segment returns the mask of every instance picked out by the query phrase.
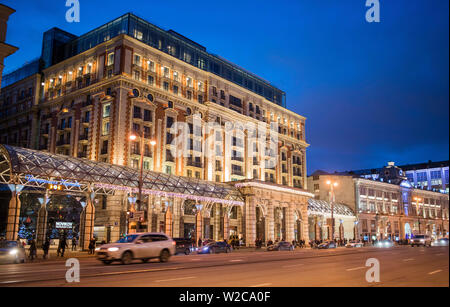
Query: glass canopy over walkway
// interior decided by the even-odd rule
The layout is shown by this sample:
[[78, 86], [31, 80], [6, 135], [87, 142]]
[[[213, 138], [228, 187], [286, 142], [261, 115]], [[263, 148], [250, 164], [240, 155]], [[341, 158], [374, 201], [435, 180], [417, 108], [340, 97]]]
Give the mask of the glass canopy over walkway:
[[[0, 145], [0, 184], [17, 185], [25, 187], [40, 188], [46, 189], [51, 184], [60, 186], [62, 191], [73, 193], [91, 193], [107, 195], [113, 195], [115, 191], [123, 191], [137, 194], [139, 185], [139, 170], [130, 167], [111, 164], [44, 152], [4, 145]], [[230, 205], [244, 205], [244, 200], [241, 194], [232, 184], [211, 182], [191, 178], [172, 175], [151, 171], [144, 171], [143, 178], [143, 194], [189, 199], [197, 201], [220, 203]]]

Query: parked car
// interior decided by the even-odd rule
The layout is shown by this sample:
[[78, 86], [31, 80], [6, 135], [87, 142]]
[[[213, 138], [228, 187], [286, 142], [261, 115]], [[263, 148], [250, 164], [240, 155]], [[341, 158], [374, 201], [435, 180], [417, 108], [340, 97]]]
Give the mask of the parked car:
[[202, 242], [202, 246], [205, 246], [211, 243], [215, 243], [216, 241], [212, 239], [206, 239]]
[[392, 247], [394, 246], [394, 242], [393, 242], [389, 240], [382, 240], [378, 241], [375, 245], [375, 247], [386, 248]]
[[336, 243], [333, 241], [330, 241], [326, 242], [319, 244], [318, 249], [331, 249], [336, 248]]
[[433, 242], [433, 246], [448, 246], [449, 244], [449, 239], [447, 238], [442, 238], [438, 239]]
[[350, 241], [352, 242], [347, 243], [346, 246], [348, 248], [360, 248], [364, 247], [364, 243], [362, 242]]
[[0, 241], [0, 262], [3, 263], [23, 263], [25, 262], [26, 254], [25, 250], [22, 244], [20, 244], [16, 241], [8, 241], [4, 240], [6, 241]]
[[292, 251], [294, 250], [294, 246], [291, 243], [283, 241], [274, 244], [267, 247], [267, 251]]
[[417, 235], [409, 241], [412, 247], [417, 246], [426, 246], [431, 247], [432, 243], [432, 240], [430, 236], [428, 235]]
[[192, 239], [180, 238], [175, 238], [173, 239], [176, 243], [176, 249], [175, 254], [185, 253], [183, 254], [188, 255], [193, 251], [194, 246], [194, 243]]
[[158, 258], [162, 262], [167, 262], [171, 256], [175, 254], [176, 248], [176, 242], [169, 237], [162, 233], [137, 233], [128, 235], [115, 243], [103, 245], [96, 249], [96, 258], [106, 264], [110, 264], [115, 261], [119, 261], [124, 265], [129, 264], [136, 259], [141, 259], [144, 263], [154, 258]]
[[212, 242], [208, 243], [204, 246], [203, 247], [198, 249], [198, 253], [201, 254], [206, 254], [225, 253], [229, 253], [232, 251], [232, 247], [228, 243], [221, 241], [217, 242]]

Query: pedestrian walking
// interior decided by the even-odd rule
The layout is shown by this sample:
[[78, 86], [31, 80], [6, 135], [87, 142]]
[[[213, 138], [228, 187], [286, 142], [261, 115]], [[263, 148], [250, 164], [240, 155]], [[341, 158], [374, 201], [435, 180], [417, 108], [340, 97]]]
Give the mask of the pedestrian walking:
[[60, 247], [61, 257], [64, 257], [64, 255], [66, 247], [68, 247], [67, 240], [66, 242], [66, 238], [64, 235], [60, 241]]
[[47, 259], [48, 258], [48, 254], [50, 246], [50, 242], [49, 238], [47, 238], [44, 243], [42, 247], [44, 253], [43, 258], [43, 259]]
[[36, 256], [36, 243], [34, 239], [32, 239], [30, 243], [29, 252], [29, 259], [33, 261]]
[[202, 241], [200, 237], [198, 240], [198, 247], [200, 248], [202, 245]]
[[72, 251], [76, 251], [77, 244], [77, 240], [75, 236], [72, 238]]
[[88, 247], [89, 251], [88, 253], [90, 254], [94, 254], [95, 252], [96, 243], [95, 238], [91, 238], [90, 242]]

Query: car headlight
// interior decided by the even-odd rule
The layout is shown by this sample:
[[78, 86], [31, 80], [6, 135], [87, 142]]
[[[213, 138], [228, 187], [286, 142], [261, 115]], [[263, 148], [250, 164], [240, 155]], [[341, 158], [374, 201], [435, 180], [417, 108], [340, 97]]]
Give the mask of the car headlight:
[[109, 250], [107, 251], [114, 252], [115, 252], [119, 250], [119, 248], [117, 247], [112, 247], [107, 249]]
[[426, 241], [423, 239], [421, 239], [420, 242], [422, 242], [422, 243]]
[[100, 247], [98, 247], [94, 249], [96, 250], [94, 251], [99, 251], [100, 249]]
[[12, 255], [16, 255], [18, 252], [18, 250], [16, 249], [14, 249], [10, 251], [9, 254]]

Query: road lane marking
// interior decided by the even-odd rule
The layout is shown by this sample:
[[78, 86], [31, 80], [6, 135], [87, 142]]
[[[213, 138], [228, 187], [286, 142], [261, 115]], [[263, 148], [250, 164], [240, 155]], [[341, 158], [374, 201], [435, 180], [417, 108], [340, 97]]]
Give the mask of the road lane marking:
[[138, 273], [151, 272], [169, 270], [176, 270], [184, 268], [182, 267], [169, 267], [171, 268], [152, 269], [139, 270], [129, 271], [121, 271], [105, 273], [101, 273], [89, 275], [81, 276], [84, 277], [97, 277], [111, 275], [118, 275], [123, 274]]
[[443, 271], [441, 270], [435, 270], [437, 271], [430, 272], [427, 274], [432, 275]]
[[230, 260], [230, 262], [241, 262], [245, 260], [242, 259], [233, 259], [235, 260]]
[[20, 283], [25, 281], [23, 280], [19, 280], [15, 281], [4, 281], [0, 282], [0, 284], [5, 284]]
[[288, 265], [281, 267], [284, 268], [290, 268], [295, 267], [302, 266], [305, 264], [298, 264], [294, 265]]
[[408, 259], [403, 259], [403, 261], [406, 261], [404, 262], [408, 261], [412, 261], [415, 259], [413, 258], [406, 258]]
[[160, 282], [176, 281], [183, 280], [192, 279], [197, 278], [193, 276], [191, 277], [186, 277], [178, 278], [168, 279], [162, 280], [158, 280], [154, 281], [159, 283]]
[[353, 271], [367, 268], [365, 267], [357, 267], [355, 268], [348, 269], [345, 271]]
[[249, 286], [254, 288], [261, 287], [266, 287], [272, 285], [272, 283], [263, 283], [265, 284], [260, 284], [251, 286]]

